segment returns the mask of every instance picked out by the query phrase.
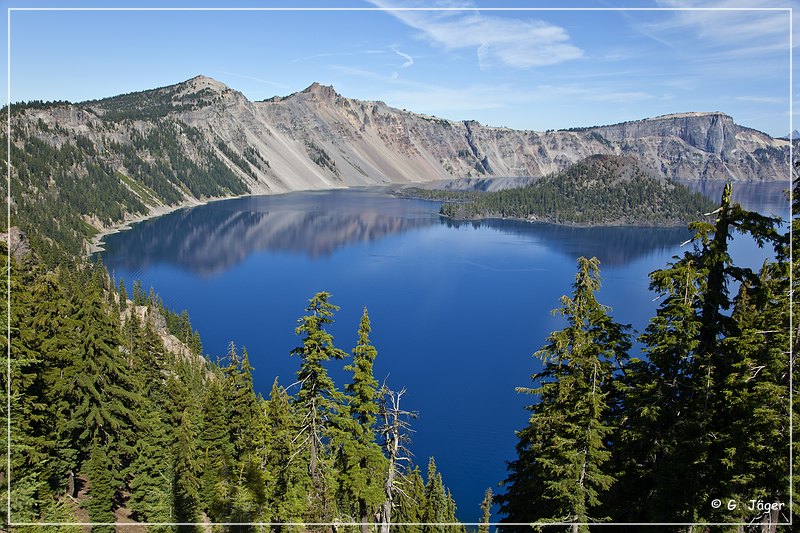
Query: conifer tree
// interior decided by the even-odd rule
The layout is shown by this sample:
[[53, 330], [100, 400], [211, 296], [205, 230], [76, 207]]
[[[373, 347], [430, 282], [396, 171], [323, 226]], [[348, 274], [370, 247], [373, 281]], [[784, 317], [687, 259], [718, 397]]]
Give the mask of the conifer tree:
[[76, 380], [73, 391], [73, 404], [75, 408], [70, 417], [72, 426], [78, 434], [78, 440], [86, 442], [96, 438], [102, 443], [117, 441], [123, 445], [131, 441], [135, 422], [135, 415], [132, 409], [140, 400], [131, 377], [131, 372], [119, 349], [121, 341], [117, 324], [112, 322], [97, 293], [89, 289], [76, 314], [82, 326], [80, 337], [80, 348], [81, 358], [76, 369]]
[[299, 319], [295, 333], [302, 337], [302, 345], [292, 350], [292, 355], [298, 355], [302, 359], [298, 377], [301, 386], [296, 399], [296, 408], [302, 419], [297, 437], [298, 447], [308, 456], [311, 487], [309, 517], [311, 522], [330, 522], [335, 513], [333, 508], [334, 480], [328, 447], [334, 428], [340, 426], [342, 395], [335, 387], [324, 366], [325, 362], [332, 359], [343, 359], [347, 354], [333, 345], [333, 336], [324, 329], [333, 322], [333, 315], [339, 308], [329, 302], [330, 294], [326, 292], [319, 292], [310, 300], [306, 310], [309, 314]]
[[373, 374], [373, 364], [378, 352], [370, 341], [371, 324], [366, 306], [361, 317], [358, 333], [358, 343], [353, 352], [353, 363], [343, 368], [353, 373], [352, 383], [345, 386], [345, 390], [350, 394], [349, 402], [351, 415], [356, 419], [361, 436], [372, 442], [374, 438], [373, 428], [376, 422], [379, 407], [377, 400], [379, 395], [378, 388], [378, 383]]
[[[12, 321], [17, 328], [12, 327], [12, 363], [19, 363], [22, 372], [26, 360], [40, 359], [36, 373], [38, 377], [33, 390], [28, 391], [45, 409], [37, 413], [20, 405], [11, 412], [22, 415], [25, 421], [20, 420], [20, 424], [32, 424], [30, 433], [15, 424], [21, 430], [13, 434], [37, 436], [43, 439], [33, 448], [42, 452], [47, 458], [36, 462], [42, 470], [51, 487], [63, 489], [67, 486], [69, 472], [78, 472], [78, 449], [69, 429], [69, 414], [72, 408], [68, 399], [80, 362], [80, 339], [77, 333], [81, 325], [77, 319], [78, 296], [66, 289], [62, 280], [65, 272], [42, 272], [26, 282], [30, 290], [15, 289], [16, 293], [12, 303]], [[15, 385], [24, 385], [27, 381], [16, 377], [11, 382]]]
[[379, 408], [378, 401], [378, 384], [373, 375], [373, 363], [378, 352], [370, 342], [369, 336], [371, 329], [369, 316], [365, 307], [358, 330], [359, 341], [353, 352], [353, 362], [344, 369], [353, 372], [352, 383], [345, 385], [350, 416], [343, 421], [339, 468], [340, 474], [340, 490], [344, 495], [344, 500], [354, 502], [356, 515], [362, 522], [362, 533], [369, 533], [367, 523], [372, 522], [378, 506], [385, 500], [383, 476], [385, 459], [376, 441], [376, 416]]
[[272, 475], [267, 480], [267, 490], [271, 512], [270, 522], [301, 522], [307, 514], [310, 489], [307, 456], [298, 449], [294, 439], [298, 432], [300, 424], [289, 396], [284, 388], [280, 386], [276, 377], [270, 395], [265, 407], [265, 439], [264, 470]]
[[189, 346], [193, 354], [199, 356], [203, 356], [203, 347], [201, 339], [199, 332], [196, 329], [193, 333], [189, 343]]
[[[446, 522], [448, 517], [448, 508], [447, 495], [444, 488], [441, 476], [437, 471], [434, 459], [432, 456], [429, 460], [427, 470], [427, 481], [425, 489], [425, 504], [423, 508], [422, 521], [429, 524]], [[423, 528], [423, 533], [440, 533], [446, 530], [443, 526], [424, 525]]]
[[171, 452], [171, 437], [158, 408], [149, 402], [143, 414], [137, 439], [134, 458], [129, 469], [132, 473], [132, 478], [129, 484], [130, 494], [128, 505], [140, 522], [167, 523], [175, 521], [173, 505], [174, 482], [173, 459]]
[[216, 522], [225, 522], [231, 511], [230, 507], [231, 481], [234, 470], [233, 458], [234, 452], [230, 437], [229, 419], [225, 397], [218, 379], [212, 379], [206, 387], [202, 410], [202, 431], [199, 442], [200, 460], [202, 464], [200, 483], [200, 500], [202, 507], [211, 519]]
[[[115, 522], [114, 507], [114, 499], [116, 492], [112, 462], [106, 451], [106, 446], [100, 442], [99, 437], [95, 437], [92, 442], [88, 462], [86, 467], [90, 485], [88, 502], [86, 505], [91, 522], [110, 524]], [[109, 525], [103, 526], [94, 526], [93, 531], [112, 533], [115, 527]]]
[[[258, 433], [261, 423], [258, 407], [258, 400], [253, 390], [252, 381], [252, 369], [246, 347], [239, 356], [235, 346], [231, 341], [229, 346], [228, 363], [225, 369], [224, 403], [227, 407], [227, 416], [229, 431], [229, 440], [232, 446], [233, 470], [230, 474], [230, 510], [232, 522], [252, 522], [256, 515], [260, 513], [266, 501], [265, 480], [259, 466], [260, 459], [256, 456]], [[188, 317], [185, 322], [188, 328]]]
[[[737, 334], [722, 341], [723, 349], [734, 358], [726, 384], [725, 397], [734, 413], [748, 413], [732, 420], [722, 460], [730, 472], [729, 477], [734, 493], [740, 501], [761, 500], [765, 502], [787, 502], [789, 498], [790, 467], [785, 445], [790, 441], [789, 384], [789, 335], [788, 262], [781, 260], [764, 265], [759, 275], [759, 283], [755, 288], [743, 283], [736, 298], [732, 316], [737, 325]], [[776, 523], [790, 521], [790, 515], [787, 509], [749, 510], [744, 505], [738, 516], [739, 521], [762, 524], [761, 531], [774, 532]]]
[[[425, 487], [425, 497], [422, 511], [423, 533], [433, 533], [458, 532], [461, 528], [452, 524], [456, 523], [455, 510], [455, 504], [450, 493], [444, 486], [441, 474], [437, 470], [434, 458], [430, 457], [428, 462], [427, 477], [427, 483]], [[438, 523], [452, 525], [434, 525]]]
[[[136, 406], [137, 420], [136, 436], [132, 454], [133, 458], [128, 468], [128, 486], [130, 497], [127, 506], [134, 512], [137, 519], [150, 522], [175, 522], [174, 497], [174, 442], [175, 432], [170, 411], [174, 406], [168, 395], [166, 375], [172, 374], [172, 359], [168, 356], [160, 338], [149, 321], [141, 324], [136, 313], [131, 311], [122, 328], [123, 352], [126, 357], [135, 389], [143, 398]], [[157, 531], [170, 531], [169, 526], [153, 528]]]
[[587, 527], [578, 525], [598, 519], [591, 511], [600, 503], [600, 495], [610, 487], [614, 480], [606, 468], [610, 454], [605, 441], [612, 429], [609, 425], [607, 397], [613, 375], [613, 363], [626, 359], [630, 343], [625, 327], [614, 322], [607, 314], [607, 309], [596, 300], [595, 293], [600, 287], [599, 260], [580, 257], [578, 261], [578, 270], [571, 297], [562, 296], [563, 307], [555, 312], [566, 317], [568, 325], [564, 330], [551, 333], [545, 346], [536, 354], [544, 363], [543, 370], [533, 376], [536, 388], [517, 388], [519, 392], [537, 395], [539, 401], [528, 407], [531, 412], [529, 425], [519, 433], [518, 458], [509, 464], [509, 478], [505, 481], [506, 493], [497, 497], [505, 522], [573, 522], [572, 531], [588, 531]]
[[146, 305], [146, 298], [142, 287], [141, 280], [136, 279], [133, 283], [133, 301], [134, 305], [139, 306]]
[[224, 395], [224, 403], [228, 408], [227, 418], [230, 435], [230, 441], [233, 445], [234, 456], [237, 460], [241, 460], [252, 454], [256, 444], [259, 414], [258, 409], [258, 402], [253, 387], [252, 371], [253, 371], [246, 348], [244, 347], [240, 356], [235, 345], [231, 341], [227, 357], [228, 364], [224, 369], [225, 378]]
[[[735, 333], [721, 341], [721, 349], [732, 358], [731, 371], [726, 380], [724, 397], [733, 413], [748, 413], [749, 416], [733, 417], [721, 462], [730, 471], [729, 478], [735, 494], [742, 500], [761, 500], [765, 502], [788, 502], [790, 494], [790, 464], [785, 445], [790, 442], [790, 378], [791, 372], [790, 329], [790, 240], [794, 236], [784, 235], [769, 239], [775, 246], [775, 258], [764, 262], [755, 280], [746, 278], [740, 285], [731, 316], [736, 326]], [[779, 522], [790, 522], [791, 514], [788, 509], [749, 510], [745, 505], [738, 515], [738, 520], [759, 525], [762, 532], [775, 532]]]
[[[3, 407], [3, 423], [8, 423], [11, 430], [8, 436], [4, 436], [4, 443], [10, 451], [10, 457], [2, 457], [10, 463], [12, 480], [11, 493], [3, 495], [10, 499], [12, 520], [17, 522], [37, 520], [50, 498], [48, 481], [52, 481], [57, 461], [48, 454], [58, 447], [55, 441], [53, 420], [49, 416], [44, 390], [46, 385], [41, 376], [46, 362], [40, 351], [42, 344], [50, 330], [38, 331], [32, 327], [41, 317], [37, 316], [43, 309], [35, 301], [36, 296], [51, 295], [52, 285], [18, 272], [12, 258], [12, 271], [6, 273], [10, 279], [13, 292], [10, 321], [11, 359], [7, 360], [8, 336], [0, 339], [0, 347], [3, 351], [2, 387], [10, 386], [11, 394], [9, 401], [11, 408], [10, 415]], [[4, 305], [0, 317], [4, 322], [2, 326], [6, 330], [8, 318], [7, 309]], [[2, 279], [3, 293], [8, 291], [8, 279]], [[8, 260], [3, 246], [3, 259]]]
[[[174, 500], [173, 505], [176, 521], [182, 523], [196, 523], [199, 517], [198, 508], [200, 481], [198, 477], [199, 469], [197, 447], [197, 436], [193, 426], [192, 416], [188, 408], [183, 411], [180, 425], [177, 429], [173, 457], [174, 463], [173, 472]], [[179, 528], [184, 531], [194, 531], [195, 527], [188, 526]]]
[[[179, 325], [180, 335], [177, 335], [184, 344], [189, 345], [192, 334], [191, 324], [188, 312], [185, 308], [179, 316]], [[155, 302], [155, 296], [151, 297], [151, 302]]]
[[493, 496], [491, 488], [487, 488], [480, 507], [481, 509], [481, 524], [478, 529], [478, 533], [489, 533], [490, 529], [489, 524], [491, 520], [491, 511]]
[[120, 309], [123, 311], [127, 309], [127, 304], [128, 296], [125, 284], [124, 279], [120, 278], [118, 292]]
[[102, 259], [102, 255], [98, 255], [91, 267], [91, 284], [98, 292], [103, 293], [108, 287], [107, 285], [109, 278]]
[[[780, 259], [787, 239], [777, 232], [777, 220], [744, 210], [732, 201], [730, 183], [724, 189], [715, 222], [694, 222], [689, 227], [695, 231], [694, 248], [664, 269], [651, 274], [651, 288], [664, 300], [642, 338], [648, 360], [632, 363], [624, 380], [623, 410], [625, 414], [615, 455], [625, 493], [614, 494], [612, 500], [635, 502], [631, 507], [642, 510], [642, 518], [662, 522], [730, 522], [742, 519], [741, 509], [712, 508], [711, 499], [737, 500], [745, 477], [740, 467], [747, 463], [744, 431], [735, 434], [741, 423], [743, 403], [756, 388], [760, 395], [772, 390], [773, 413], [788, 412], [788, 405], [777, 392], [788, 373], [772, 363], [770, 369], [753, 377], [755, 353], [767, 354], [757, 348], [764, 331], [778, 331], [782, 326], [766, 293], [776, 290], [769, 278], [733, 264], [727, 245], [733, 231], [750, 235], [759, 246], [771, 245]], [[755, 327], [747, 316], [754, 311], [768, 316], [773, 326]], [[743, 288], [733, 313], [729, 311], [734, 304], [727, 287], [735, 281]], [[761, 457], [776, 457], [779, 445], [765, 448]], [[781, 337], [771, 332], [771, 344]], [[765, 308], [751, 307], [758, 299]], [[772, 423], [771, 435], [781, 431]], [[777, 361], [773, 354], [766, 359]]]
[[646, 522], [690, 521], [688, 517], [673, 514], [676, 509], [687, 509], [689, 496], [681, 487], [685, 486], [685, 479], [693, 475], [691, 463], [683, 460], [695, 444], [683, 440], [687, 427], [687, 403], [694, 385], [691, 355], [698, 349], [701, 321], [698, 309], [699, 291], [702, 275], [695, 260], [688, 260], [651, 274], [650, 289], [661, 295], [662, 303], [641, 337], [647, 359], [632, 358], [625, 374], [619, 381], [622, 388], [620, 410], [613, 414], [619, 428], [616, 436], [613, 461], [619, 480], [609, 495], [607, 508], [615, 520]]

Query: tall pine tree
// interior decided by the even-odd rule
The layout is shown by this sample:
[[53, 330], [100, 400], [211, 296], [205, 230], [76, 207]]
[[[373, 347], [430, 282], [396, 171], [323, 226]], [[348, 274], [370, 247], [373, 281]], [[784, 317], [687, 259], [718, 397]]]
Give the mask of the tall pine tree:
[[310, 483], [307, 458], [294, 440], [299, 431], [300, 423], [290, 397], [284, 388], [279, 385], [276, 377], [270, 395], [265, 407], [265, 433], [264, 470], [270, 474], [266, 481], [271, 515], [268, 519], [273, 522], [302, 522], [307, 515], [309, 505]]
[[580, 257], [578, 261], [578, 270], [571, 297], [562, 296], [563, 307], [555, 311], [566, 318], [568, 325], [564, 330], [551, 333], [545, 346], [536, 354], [544, 363], [543, 370], [532, 377], [537, 388], [519, 388], [518, 391], [537, 396], [539, 401], [528, 407], [531, 412], [529, 426], [519, 432], [518, 459], [509, 463], [509, 477], [505, 482], [506, 492], [496, 498], [507, 523], [542, 522], [571, 522], [573, 532], [588, 531], [588, 527], [577, 525], [601, 519], [593, 514], [592, 509], [600, 504], [600, 497], [614, 481], [607, 468], [610, 452], [605, 441], [610, 433], [608, 396], [615, 364], [626, 359], [630, 343], [626, 327], [615, 323], [607, 313], [607, 309], [596, 300], [595, 293], [600, 287], [599, 260]]
[[369, 340], [371, 327], [367, 309], [364, 308], [358, 332], [359, 341], [353, 352], [353, 362], [344, 369], [352, 372], [352, 383], [345, 385], [350, 416], [343, 420], [340, 436], [340, 488], [345, 500], [353, 503], [356, 516], [362, 523], [362, 533], [368, 533], [369, 529], [367, 523], [375, 521], [376, 511], [385, 498], [383, 476], [385, 459], [376, 441], [376, 423], [379, 406], [378, 383], [373, 376], [373, 364], [378, 352]]
[[311, 481], [310, 505], [308, 518], [310, 522], [331, 522], [337, 512], [334, 507], [335, 481], [329, 445], [336, 428], [341, 426], [343, 398], [341, 392], [337, 390], [324, 365], [329, 360], [343, 359], [347, 354], [334, 346], [332, 335], [324, 328], [332, 323], [334, 314], [339, 308], [329, 302], [330, 293], [320, 292], [310, 299], [306, 310], [308, 314], [300, 318], [295, 333], [301, 337], [302, 345], [292, 350], [292, 354], [301, 357], [301, 366], [297, 376], [300, 386], [295, 403], [298, 415], [302, 417], [297, 437], [299, 448], [308, 458], [308, 470]]

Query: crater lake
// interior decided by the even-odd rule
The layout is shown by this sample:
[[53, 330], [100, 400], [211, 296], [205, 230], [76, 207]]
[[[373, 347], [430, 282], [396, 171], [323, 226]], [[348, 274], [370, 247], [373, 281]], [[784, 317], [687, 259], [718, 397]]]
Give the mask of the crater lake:
[[[378, 189], [349, 189], [239, 198], [188, 208], [140, 223], [106, 238], [101, 258], [117, 280], [124, 278], [130, 294], [133, 280], [140, 279], [146, 292], [152, 286], [168, 308], [179, 313], [186, 308], [203, 341], [203, 351], [212, 361], [225, 355], [230, 340], [249, 351], [256, 391], [267, 397], [275, 378], [293, 394], [300, 360], [288, 354], [302, 342], [293, 331], [314, 293], [327, 290], [340, 308], [330, 329], [336, 345], [349, 353], [355, 345], [361, 312], [367, 306], [373, 327], [371, 339], [378, 351], [374, 369], [376, 379], [395, 390], [406, 389], [403, 408], [419, 412], [410, 446], [423, 473], [431, 455], [458, 505], [458, 519], [469, 523], [480, 520], [479, 504], [487, 487], [501, 493], [498, 483], [506, 477], [505, 461], [515, 458], [516, 431], [525, 426], [532, 397], [516, 393], [514, 388], [531, 386], [530, 375], [542, 367], [532, 354], [544, 345], [549, 332], [562, 328], [564, 320], [551, 314], [562, 295], [571, 293], [578, 256], [599, 257], [603, 281], [598, 300], [611, 308], [613, 318], [641, 332], [659, 304], [648, 289], [648, 273], [664, 267], [692, 235], [686, 228], [619, 227], [571, 227], [507, 220], [456, 222], [438, 216], [439, 202], [396, 198]], [[770, 183], [734, 187], [734, 198], [750, 208], [787, 217], [789, 204], [781, 194], [786, 184]], [[768, 254], [747, 240], [735, 238], [731, 246], [735, 261], [756, 269]], [[343, 362], [333, 361], [327, 366], [339, 389], [350, 381]], [[716, 188], [696, 186], [718, 200]]]

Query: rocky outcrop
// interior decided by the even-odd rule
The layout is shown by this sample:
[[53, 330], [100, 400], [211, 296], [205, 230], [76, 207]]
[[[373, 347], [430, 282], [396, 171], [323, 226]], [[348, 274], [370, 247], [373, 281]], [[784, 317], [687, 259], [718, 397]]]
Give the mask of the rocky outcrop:
[[590, 129], [594, 133], [600, 135], [627, 152], [632, 152], [644, 163], [665, 176], [678, 179], [706, 179], [773, 180], [786, 178], [788, 155], [788, 142], [774, 139], [758, 131], [736, 125], [731, 117], [718, 112], [710, 113], [683, 113]]
[[0, 233], [0, 242], [7, 243], [9, 252], [14, 258], [17, 263], [25, 261], [31, 255], [31, 249], [29, 241], [26, 234], [16, 226], [9, 227], [9, 233]]

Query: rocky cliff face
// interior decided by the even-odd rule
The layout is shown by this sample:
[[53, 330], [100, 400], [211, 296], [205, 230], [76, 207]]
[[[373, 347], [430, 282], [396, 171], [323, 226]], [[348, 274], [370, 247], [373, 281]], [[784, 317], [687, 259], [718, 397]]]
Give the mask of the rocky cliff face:
[[788, 179], [788, 142], [774, 139], [758, 131], [736, 125], [730, 117], [721, 113], [681, 113], [610, 126], [594, 128], [590, 131], [603, 136], [623, 151], [635, 155], [643, 162], [665, 176], [681, 179], [758, 180]]
[[[254, 102], [216, 80], [200, 76], [177, 85], [77, 104], [35, 104], [13, 109], [12, 140], [16, 149], [29, 153], [37, 142], [55, 148], [75, 146], [78, 152], [61, 171], [91, 178], [94, 164], [135, 198], [120, 202], [123, 214], [138, 210], [136, 198], [148, 209], [165, 204], [175, 205], [182, 199], [216, 197], [245, 192], [267, 193], [357, 185], [420, 182], [457, 178], [535, 177], [559, 171], [592, 154], [633, 155], [661, 176], [686, 179], [733, 180], [787, 180], [789, 143], [735, 124], [730, 116], [719, 113], [683, 113], [612, 125], [560, 131], [535, 132], [485, 126], [473, 121], [458, 122], [394, 109], [382, 102], [347, 99], [330, 87], [315, 84], [289, 96]], [[109, 223], [84, 212], [84, 220], [97, 228]], [[40, 177], [35, 188], [45, 189], [51, 177]], [[31, 161], [27, 170], [39, 167]]]

